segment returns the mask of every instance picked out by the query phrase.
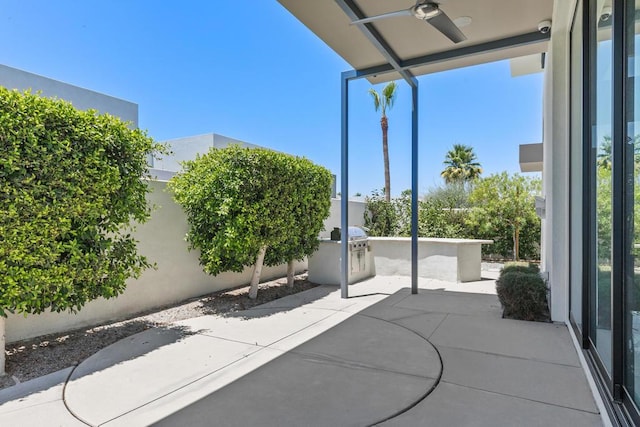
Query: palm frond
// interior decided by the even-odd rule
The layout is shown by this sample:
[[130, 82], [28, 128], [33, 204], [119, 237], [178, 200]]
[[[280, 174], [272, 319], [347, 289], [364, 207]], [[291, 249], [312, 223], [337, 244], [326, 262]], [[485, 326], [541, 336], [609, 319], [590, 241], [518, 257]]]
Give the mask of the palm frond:
[[381, 101], [379, 93], [372, 88], [371, 87], [368, 91], [371, 96], [372, 96], [374, 103], [375, 111], [377, 111], [380, 109]]
[[397, 86], [396, 82], [392, 81], [385, 86], [382, 91], [384, 102], [389, 109], [392, 108], [396, 98], [397, 92], [396, 93]]

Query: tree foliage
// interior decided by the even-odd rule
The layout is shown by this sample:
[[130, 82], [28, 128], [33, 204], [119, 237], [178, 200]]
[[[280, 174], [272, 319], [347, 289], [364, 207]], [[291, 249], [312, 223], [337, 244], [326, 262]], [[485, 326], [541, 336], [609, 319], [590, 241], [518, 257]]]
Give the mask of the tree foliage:
[[540, 228], [540, 221], [535, 212], [535, 194], [540, 191], [540, 181], [524, 177], [518, 174], [510, 175], [505, 172], [484, 178], [477, 182], [470, 195], [469, 199], [473, 207], [470, 212], [468, 221], [470, 225], [476, 229], [480, 235], [500, 243], [500, 230], [506, 229], [510, 235], [513, 259], [520, 259], [520, 241], [523, 233], [534, 232], [538, 235], [537, 241], [539, 242]]
[[183, 172], [175, 176], [169, 183], [176, 200], [185, 210], [189, 223], [187, 238], [191, 248], [200, 250], [200, 262], [208, 274], [214, 275], [227, 271], [241, 272], [246, 266], [255, 265], [260, 248], [267, 248], [264, 259], [265, 265], [276, 265], [293, 260], [299, 260], [313, 253], [319, 247], [318, 234], [323, 228], [323, 221], [329, 216], [332, 176], [328, 170], [307, 160], [264, 149], [251, 149], [232, 146], [222, 149], [212, 149], [206, 154], [183, 163]]
[[453, 182], [441, 186], [437, 186], [430, 189], [425, 196], [424, 199], [437, 200], [443, 203], [446, 207], [454, 209], [464, 209], [470, 207], [469, 196], [471, 187], [465, 185], [461, 182]]
[[[450, 192], [442, 190], [431, 194], [419, 201], [418, 212], [418, 233], [420, 237], [435, 237], [458, 238], [465, 237], [465, 210], [457, 208], [457, 204], [460, 200], [460, 196], [455, 190]], [[411, 190], [404, 190], [401, 196], [393, 199], [389, 202], [385, 201], [381, 192], [375, 191], [366, 199], [365, 216], [365, 226], [371, 236], [411, 236]]]
[[445, 238], [471, 238], [466, 229], [465, 220], [467, 213], [464, 209], [453, 208], [444, 201], [436, 198], [427, 198], [419, 202], [418, 223], [418, 233], [420, 237]]
[[482, 170], [480, 163], [476, 161], [477, 157], [472, 147], [460, 144], [454, 144], [452, 149], [446, 153], [444, 164], [446, 166], [441, 175], [447, 184], [458, 183], [464, 183], [473, 181], [480, 177]]
[[40, 313], [48, 309], [55, 311], [78, 310], [88, 301], [100, 297], [113, 297], [123, 292], [127, 278], [137, 277], [150, 265], [146, 258], [137, 254], [136, 242], [130, 234], [133, 224], [145, 222], [151, 213], [146, 200], [148, 185], [142, 178], [148, 175], [147, 156], [161, 148], [142, 131], [129, 129], [121, 120], [108, 115], [99, 115], [94, 111], [79, 111], [66, 102], [0, 88], [0, 233], [0, 315], [6, 316], [7, 312]]
[[365, 198], [364, 226], [370, 236], [392, 236], [400, 234], [401, 224], [400, 226], [401, 217], [396, 200], [386, 201], [384, 191], [378, 191], [374, 190], [371, 195]]

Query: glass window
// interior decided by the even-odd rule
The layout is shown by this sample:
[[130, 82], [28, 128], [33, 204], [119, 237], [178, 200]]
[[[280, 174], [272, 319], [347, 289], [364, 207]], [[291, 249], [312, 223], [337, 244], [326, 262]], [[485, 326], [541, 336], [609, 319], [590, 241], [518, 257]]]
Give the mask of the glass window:
[[611, 301], [612, 209], [612, 68], [613, 64], [612, 39], [612, 16], [604, 10], [612, 6], [609, 0], [598, 4], [599, 9], [593, 18], [596, 22], [596, 36], [594, 53], [595, 67], [595, 97], [593, 106], [592, 139], [592, 146], [595, 156], [591, 156], [592, 200], [593, 224], [595, 235], [593, 252], [595, 259], [591, 292], [592, 298], [591, 337], [601, 361], [610, 376], [612, 371], [611, 358], [612, 341], [611, 326]]
[[582, 2], [578, 3], [571, 31], [571, 157], [571, 176], [571, 201], [570, 205], [571, 213], [571, 270], [570, 309], [572, 318], [579, 328], [582, 329], [582, 260], [583, 252], [582, 247], [583, 243], [582, 232], [582, 205], [583, 201], [582, 194], [582, 165], [583, 137], [582, 126], [583, 120], [582, 69], [583, 65], [582, 44], [583, 33], [582, 24]]
[[640, 258], [640, 197], [640, 80], [636, 83], [636, 79], [640, 74], [640, 22], [635, 11], [640, 8], [640, 1], [628, 2], [628, 15], [630, 19], [626, 28], [627, 32], [627, 73], [628, 77], [626, 90], [627, 108], [627, 143], [625, 147], [625, 207], [626, 225], [625, 234], [626, 238], [625, 283], [626, 304], [625, 311], [625, 337], [627, 354], [625, 366], [626, 388], [636, 404], [640, 404]]

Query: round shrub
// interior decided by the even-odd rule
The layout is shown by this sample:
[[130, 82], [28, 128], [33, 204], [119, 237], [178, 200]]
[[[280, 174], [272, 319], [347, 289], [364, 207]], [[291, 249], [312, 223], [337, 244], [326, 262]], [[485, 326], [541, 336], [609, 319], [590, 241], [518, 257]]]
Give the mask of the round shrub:
[[523, 271], [511, 270], [513, 271], [502, 272], [499, 278], [496, 282], [496, 288], [498, 297], [502, 305], [504, 317], [512, 318], [522, 320], [541, 320], [546, 319], [548, 309], [546, 297], [547, 293], [547, 289], [544, 281], [539, 274]]
[[189, 222], [189, 230], [186, 237], [191, 249], [200, 250], [200, 262], [207, 274], [215, 275], [227, 271], [242, 271], [247, 266], [255, 265], [260, 249], [265, 248], [264, 264], [271, 266], [301, 259], [313, 253], [319, 246], [318, 234], [324, 228], [324, 219], [329, 217], [332, 175], [326, 168], [314, 164], [309, 160], [265, 149], [230, 146], [222, 149], [212, 148], [209, 152], [183, 164], [183, 171], [169, 181], [175, 199], [185, 211]]
[[537, 274], [539, 273], [539, 268], [537, 264], [525, 262], [511, 262], [505, 264], [501, 273], [501, 274], [505, 274], [511, 272], [517, 272]]

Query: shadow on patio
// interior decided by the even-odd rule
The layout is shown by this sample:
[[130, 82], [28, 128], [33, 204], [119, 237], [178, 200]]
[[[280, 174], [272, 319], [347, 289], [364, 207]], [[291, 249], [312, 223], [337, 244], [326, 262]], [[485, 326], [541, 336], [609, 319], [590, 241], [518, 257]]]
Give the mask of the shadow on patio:
[[[565, 325], [517, 321], [501, 318], [501, 308], [495, 295], [422, 289], [414, 296], [405, 288], [360, 311], [332, 328], [233, 382], [164, 418], [156, 425], [293, 426], [359, 425], [440, 426], [556, 425], [597, 426], [602, 423], [575, 349]], [[396, 277], [379, 277], [351, 287], [352, 294], [380, 292], [379, 285], [386, 281], [398, 282]]]

